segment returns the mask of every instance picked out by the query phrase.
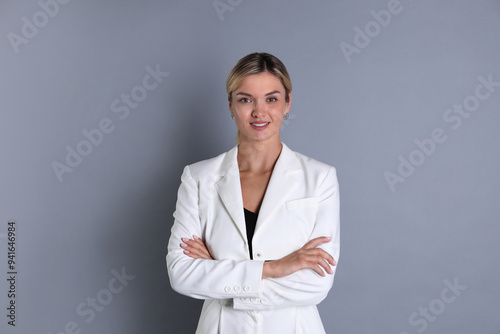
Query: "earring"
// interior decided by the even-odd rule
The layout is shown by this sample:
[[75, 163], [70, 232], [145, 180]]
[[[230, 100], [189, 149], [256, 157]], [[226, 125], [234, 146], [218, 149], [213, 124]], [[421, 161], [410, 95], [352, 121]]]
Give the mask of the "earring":
[[289, 118], [289, 114], [287, 113], [283, 115], [283, 119], [286, 120]]
[[231, 117], [234, 121], [234, 116], [235, 118], [234, 114], [231, 114]]

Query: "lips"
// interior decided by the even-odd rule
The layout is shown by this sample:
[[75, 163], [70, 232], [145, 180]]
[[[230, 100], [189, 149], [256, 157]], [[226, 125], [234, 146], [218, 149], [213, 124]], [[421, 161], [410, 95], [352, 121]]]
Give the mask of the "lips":
[[257, 122], [259, 123], [255, 122], [257, 123], [250, 123], [253, 129], [258, 130], [262, 130], [266, 128], [267, 128], [267, 126], [271, 123], [267, 122]]

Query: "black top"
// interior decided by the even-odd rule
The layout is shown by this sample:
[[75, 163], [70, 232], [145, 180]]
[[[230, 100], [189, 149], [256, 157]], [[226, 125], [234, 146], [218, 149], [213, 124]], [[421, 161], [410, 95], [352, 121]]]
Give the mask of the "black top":
[[256, 225], [258, 214], [250, 211], [244, 208], [245, 220], [246, 224], [247, 240], [249, 247], [250, 259], [253, 259], [252, 242], [253, 237]]

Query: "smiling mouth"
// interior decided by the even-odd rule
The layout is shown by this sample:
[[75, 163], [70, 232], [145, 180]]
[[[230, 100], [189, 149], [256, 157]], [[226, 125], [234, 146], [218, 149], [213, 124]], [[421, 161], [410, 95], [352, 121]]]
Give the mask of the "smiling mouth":
[[269, 122], [265, 123], [251, 123], [252, 126], [259, 127], [263, 127], [269, 124]]

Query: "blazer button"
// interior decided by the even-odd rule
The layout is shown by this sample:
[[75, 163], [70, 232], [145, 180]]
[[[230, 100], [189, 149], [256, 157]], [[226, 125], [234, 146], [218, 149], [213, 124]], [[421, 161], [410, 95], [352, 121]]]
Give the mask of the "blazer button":
[[262, 253], [260, 252], [258, 252], [254, 255], [258, 258], [261, 258], [262, 257]]
[[233, 289], [234, 289], [235, 292], [238, 292], [242, 289], [241, 288], [239, 285], [235, 285]]
[[249, 292], [251, 290], [250, 286], [246, 285], [243, 287], [244, 292]]
[[231, 287], [230, 286], [226, 286], [224, 289], [225, 292], [228, 293], [231, 291]]

